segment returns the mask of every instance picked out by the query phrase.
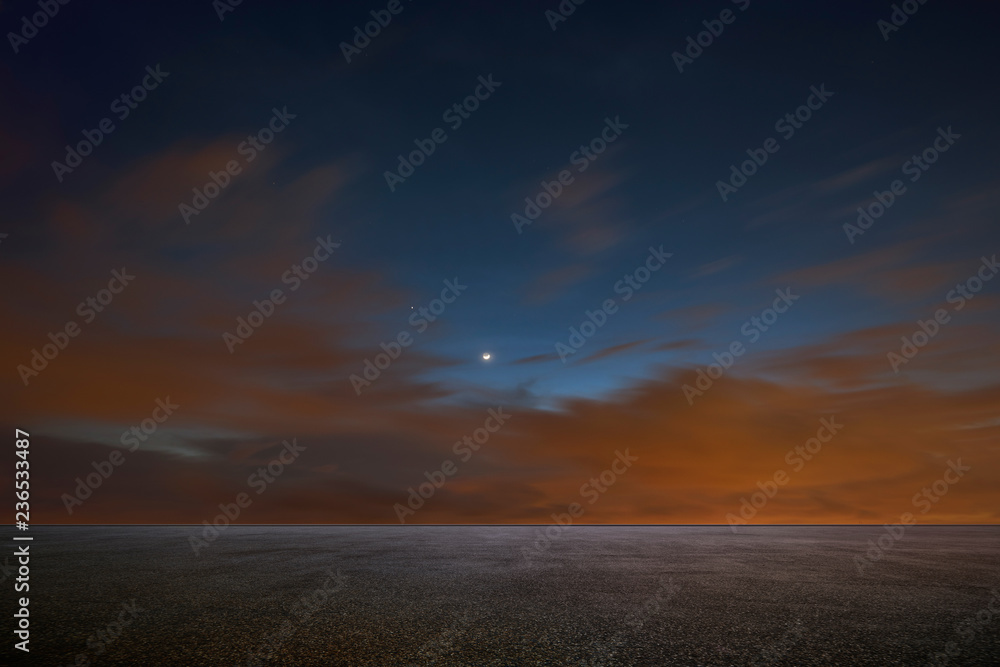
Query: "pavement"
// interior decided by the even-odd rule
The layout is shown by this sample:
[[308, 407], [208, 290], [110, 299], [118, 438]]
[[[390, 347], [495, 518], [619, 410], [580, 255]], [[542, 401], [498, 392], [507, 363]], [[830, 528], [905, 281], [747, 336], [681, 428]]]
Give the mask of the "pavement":
[[[860, 569], [857, 560], [884, 531], [880, 526], [743, 526], [735, 534], [726, 526], [577, 526], [548, 530], [555, 538], [535, 543], [545, 526], [272, 526], [232, 525], [195, 554], [188, 540], [200, 526], [32, 526], [30, 587], [31, 654], [14, 651], [8, 634], [7, 665], [287, 665], [292, 666], [527, 665], [775, 665], [1000, 665], [1000, 527], [914, 526]], [[3, 584], [8, 614], [15, 610], [10, 571]]]

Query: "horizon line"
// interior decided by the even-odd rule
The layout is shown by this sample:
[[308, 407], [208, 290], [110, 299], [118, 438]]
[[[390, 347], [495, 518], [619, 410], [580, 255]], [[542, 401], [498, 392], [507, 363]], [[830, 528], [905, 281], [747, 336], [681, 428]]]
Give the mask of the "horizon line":
[[[561, 525], [550, 521], [545, 523], [433, 523], [411, 524], [385, 523], [231, 523], [226, 526], [327, 526], [350, 527], [380, 527], [395, 526], [407, 528], [415, 527], [478, 526], [476, 527], [542, 526]], [[729, 523], [696, 524], [640, 523], [613, 523], [585, 524], [569, 524], [562, 527], [659, 527], [731, 527]], [[204, 526], [202, 523], [35, 523], [30, 526], [66, 527], [123, 526]], [[876, 523], [840, 523], [738, 524], [738, 528], [761, 527], [853, 527], [860, 526], [883, 527], [887, 522]], [[908, 525], [907, 528], [922, 527], [974, 527], [993, 526], [1000, 527], [1000, 522], [995, 523], [929, 523]], [[15, 524], [10, 524], [9, 528], [16, 528]]]

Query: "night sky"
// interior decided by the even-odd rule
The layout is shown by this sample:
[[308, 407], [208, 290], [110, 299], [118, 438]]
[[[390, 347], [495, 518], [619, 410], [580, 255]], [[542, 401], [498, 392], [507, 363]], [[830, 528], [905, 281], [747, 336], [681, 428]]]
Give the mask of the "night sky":
[[[33, 1], [1, 3], [0, 125], [3, 426], [32, 433], [32, 520], [47, 523], [200, 523], [246, 492], [242, 523], [544, 523], [579, 502], [581, 523], [724, 523], [756, 492], [771, 493], [749, 523], [883, 523], [912, 511], [922, 523], [997, 523], [1000, 446], [999, 232], [996, 7], [986, 3], [915, 2], [892, 23], [892, 3], [623, 2], [550, 2], [217, 3], [68, 3], [36, 30], [21, 19], [42, 10]], [[417, 502], [420, 484], [444, 481]]]

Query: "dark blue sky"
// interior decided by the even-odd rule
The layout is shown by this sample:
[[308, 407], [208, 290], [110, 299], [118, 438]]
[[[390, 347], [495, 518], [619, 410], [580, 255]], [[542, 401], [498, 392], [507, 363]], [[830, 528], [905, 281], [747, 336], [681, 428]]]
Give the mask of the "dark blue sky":
[[[0, 64], [4, 221], [3, 265], [10, 309], [24, 324], [7, 345], [11, 370], [24, 363], [114, 266], [134, 266], [141, 276], [127, 305], [108, 309], [95, 359], [123, 345], [126, 359], [187, 368], [173, 380], [195, 386], [215, 372], [248, 393], [213, 402], [176, 433], [164, 451], [198, 449], [198, 439], [274, 437], [299, 409], [336, 396], [336, 416], [315, 427], [316, 433], [355, 433], [356, 421], [423, 409], [453, 412], [501, 402], [540, 412], [566, 410], [576, 398], [611, 404], [657, 391], [684, 399], [680, 389], [735, 341], [749, 342], [743, 325], [772, 305], [778, 288], [801, 297], [752, 343], [725, 377], [821, 391], [970, 390], [995, 384], [996, 291], [993, 284], [899, 377], [886, 356], [997, 249], [996, 8], [984, 3], [926, 3], [885, 40], [877, 22], [891, 19], [892, 3], [615, 3], [589, 0], [553, 30], [545, 14], [559, 3], [401, 2], [402, 10], [348, 63], [340, 46], [386, 4], [247, 2], [219, 18], [212, 3], [70, 3]], [[219, 338], [326, 235], [342, 246], [231, 359]], [[65, 423], [51, 432], [104, 442], [125, 417], [59, 407], [88, 390], [88, 379], [55, 393], [35, 392], [12, 370], [6, 391], [24, 411]], [[371, 402], [353, 417], [341, 402], [358, 401], [349, 379], [401, 332], [415, 333], [409, 318], [455, 278], [468, 287], [371, 387]], [[109, 104], [157, 65], [170, 75], [61, 183], [51, 165], [110, 113]], [[188, 226], [177, 209], [238, 153], [239, 142], [267, 125], [275, 107], [296, 117]], [[510, 218], [566, 168], [574, 177], [554, 203], [519, 234]], [[555, 347], [609, 298], [619, 309], [563, 364]], [[868, 230], [850, 239], [844, 228], [897, 178], [907, 189]], [[448, 138], [392, 191], [384, 175], [439, 127]], [[716, 185], [773, 137], [779, 149], [724, 202]], [[728, 8], [734, 20], [680, 73], [672, 56]], [[626, 303], [614, 287], [660, 247], [672, 255]], [[902, 171], [908, 160], [932, 146], [940, 128], [961, 136], [914, 182]], [[251, 425], [231, 421], [259, 410], [267, 395], [300, 392], [298, 408]], [[581, 173], [571, 156], [601, 134], [608, 118], [628, 125]], [[476, 91], [481, 76], [500, 83], [455, 130], [441, 114]], [[793, 134], [785, 137], [775, 123], [802, 106], [819, 87], [832, 93]], [[33, 3], [4, 2], [0, 14], [5, 32], [16, 29]], [[68, 382], [88, 366], [60, 364]], [[101, 389], [102, 405], [118, 405], [113, 391]], [[365, 468], [354, 479], [386, 479]]]

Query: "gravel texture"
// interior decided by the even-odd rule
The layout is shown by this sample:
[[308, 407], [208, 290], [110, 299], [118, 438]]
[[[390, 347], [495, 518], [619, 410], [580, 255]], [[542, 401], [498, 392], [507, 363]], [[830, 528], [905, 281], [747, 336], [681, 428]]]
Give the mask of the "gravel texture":
[[[529, 560], [524, 555], [544, 526], [233, 526], [195, 556], [187, 540], [198, 528], [185, 526], [31, 527], [31, 654], [8, 650], [7, 664], [58, 665], [373, 665], [660, 665], [1000, 665], [1000, 527], [912, 527], [861, 574], [855, 561], [884, 530], [877, 526], [746, 526], [735, 535], [726, 527], [597, 526], [568, 528]], [[13, 614], [12, 574], [7, 572], [5, 604]], [[951, 641], [958, 655], [933, 662]]]

